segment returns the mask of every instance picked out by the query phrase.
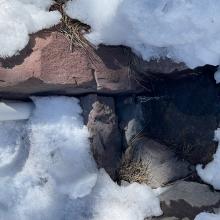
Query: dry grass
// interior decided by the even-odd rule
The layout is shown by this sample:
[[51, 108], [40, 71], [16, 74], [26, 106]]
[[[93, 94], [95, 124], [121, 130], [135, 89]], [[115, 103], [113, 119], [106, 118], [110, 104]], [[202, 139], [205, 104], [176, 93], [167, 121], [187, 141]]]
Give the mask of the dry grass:
[[51, 10], [57, 10], [61, 13], [62, 17], [60, 26], [58, 27], [58, 31], [63, 34], [64, 37], [69, 41], [70, 45], [70, 51], [73, 52], [74, 47], [82, 48], [88, 56], [92, 59], [93, 59], [92, 54], [94, 47], [87, 40], [84, 36], [85, 33], [89, 33], [90, 29], [89, 25], [84, 24], [77, 20], [73, 19], [72, 19], [67, 15], [65, 14], [64, 9], [66, 1], [67, 0], [55, 0], [56, 3], [51, 7]]
[[[123, 180], [128, 182], [130, 183], [135, 182], [149, 184], [151, 180], [150, 169], [149, 170], [150, 164], [150, 160], [148, 163], [144, 163], [141, 161], [134, 161], [131, 159], [128, 159], [124, 156], [122, 160], [122, 163], [118, 173], [118, 178], [121, 182]], [[132, 154], [131, 157], [132, 158]]]

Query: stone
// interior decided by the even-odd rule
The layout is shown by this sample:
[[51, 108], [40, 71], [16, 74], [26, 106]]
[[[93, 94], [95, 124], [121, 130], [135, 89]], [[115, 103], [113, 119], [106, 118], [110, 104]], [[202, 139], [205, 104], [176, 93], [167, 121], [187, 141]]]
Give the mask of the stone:
[[0, 97], [25, 98], [30, 95], [49, 94], [76, 95], [90, 93], [106, 93], [110, 94], [121, 93], [135, 93], [143, 90], [129, 74], [129, 60], [124, 52], [122, 47], [107, 47], [101, 46], [97, 51], [92, 49], [88, 50], [78, 47], [73, 47], [72, 52], [70, 49], [70, 44], [65, 37], [54, 29], [42, 31], [32, 35], [26, 48], [22, 50], [19, 54], [10, 58], [0, 59]]
[[169, 220], [173, 219], [178, 220], [194, 220], [195, 216], [202, 212], [210, 212], [214, 213], [216, 208], [219, 208], [220, 204], [220, 193], [215, 191], [211, 191], [207, 185], [194, 182], [178, 181], [172, 185], [168, 187], [159, 195], [161, 203], [161, 207], [163, 212], [163, 216], [151, 218], [157, 220]]
[[215, 83], [212, 72], [205, 70], [202, 74], [193, 76], [179, 80], [166, 80], [155, 85], [154, 90], [154, 96], [150, 99], [147, 95], [142, 103], [142, 111], [147, 125], [145, 131], [146, 135], [152, 139], [158, 140], [171, 149], [181, 158], [188, 161], [194, 165], [202, 163], [205, 164], [212, 160], [212, 157], [216, 150], [217, 144], [214, 140], [214, 131], [218, 128], [220, 120], [220, 114], [219, 110], [220, 106], [219, 88]]
[[81, 97], [81, 105], [84, 110], [83, 115], [84, 119], [89, 131], [92, 151], [95, 159], [99, 168], [104, 168], [113, 179], [116, 179], [117, 173], [120, 163], [122, 149], [121, 148], [122, 144], [121, 143], [121, 135], [118, 126], [118, 119], [115, 111], [115, 107], [114, 98], [110, 97], [99, 96], [94, 94], [95, 95], [88, 95], [84, 97]]
[[158, 188], [182, 178], [185, 178], [193, 172], [193, 169], [188, 162], [184, 161], [178, 159], [173, 151], [166, 146], [144, 136], [144, 134], [140, 134], [133, 139], [125, 153], [124, 159], [122, 165], [120, 172], [120, 179], [130, 182], [135, 182], [145, 183], [153, 188]]
[[133, 54], [131, 50], [122, 46], [101, 46], [97, 49], [76, 47], [71, 47], [69, 42], [61, 33], [57, 31], [56, 27], [49, 30], [44, 30], [31, 35], [29, 43], [20, 53], [10, 58], [0, 58], [0, 96], [6, 98], [26, 98], [31, 95], [46, 95], [50, 94], [73, 95], [79, 95], [91, 93], [106, 94], [138, 94], [143, 92], [152, 90], [151, 85], [145, 85], [142, 81], [143, 76], [148, 79], [151, 79], [151, 74], [156, 75], [160, 74], [165, 76], [175, 74], [179, 76], [186, 76], [193, 73], [182, 64], [178, 64], [168, 59], [145, 61]]

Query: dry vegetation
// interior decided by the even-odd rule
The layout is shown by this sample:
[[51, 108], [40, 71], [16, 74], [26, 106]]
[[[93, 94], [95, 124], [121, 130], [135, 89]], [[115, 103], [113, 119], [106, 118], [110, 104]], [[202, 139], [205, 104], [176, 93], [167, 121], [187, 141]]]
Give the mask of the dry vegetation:
[[64, 0], [55, 0], [55, 4], [52, 6], [50, 10], [58, 10], [61, 14], [62, 16], [61, 23], [58, 27], [58, 31], [62, 33], [63, 34], [65, 38], [67, 38], [70, 43], [70, 49], [72, 52], [74, 47], [79, 47], [84, 49], [87, 54], [91, 54], [92, 50], [93, 50], [93, 46], [88, 42], [84, 36], [84, 34], [89, 32], [90, 31], [90, 27], [88, 25], [84, 24], [77, 20], [73, 19], [72, 19], [67, 15], [66, 15], [64, 11], [65, 3], [68, 1]]
[[119, 178], [120, 182], [122, 180], [129, 182], [129, 183], [133, 182], [144, 183], [149, 184], [151, 178], [149, 168], [149, 164], [146, 164], [141, 161], [136, 162], [136, 161], [123, 160], [122, 164], [119, 171]]

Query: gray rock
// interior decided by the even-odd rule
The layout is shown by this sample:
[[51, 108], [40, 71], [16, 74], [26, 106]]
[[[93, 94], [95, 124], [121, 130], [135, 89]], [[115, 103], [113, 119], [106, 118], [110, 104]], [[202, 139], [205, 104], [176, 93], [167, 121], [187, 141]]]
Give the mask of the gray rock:
[[220, 192], [211, 191], [207, 185], [201, 184], [194, 182], [179, 181], [167, 188], [160, 196], [161, 203], [161, 207], [164, 213], [162, 217], [153, 218], [151, 219], [160, 220], [194, 220], [195, 216], [200, 213], [205, 211], [206, 212], [215, 212], [215, 209], [220, 207]]
[[144, 136], [138, 136], [132, 141], [132, 145], [126, 150], [123, 162], [120, 171], [120, 179], [131, 182], [144, 182], [154, 188], [160, 187], [166, 184], [171, 182], [185, 177], [189, 175], [192, 171], [188, 162], [178, 160], [175, 155], [168, 147], [148, 138]]
[[118, 119], [115, 112], [115, 106], [114, 99], [110, 97], [106, 97], [94, 95], [89, 95], [81, 98], [81, 104], [84, 111], [83, 116], [84, 116], [85, 124], [87, 124], [90, 135], [91, 145], [93, 154], [96, 161], [98, 165], [98, 167], [103, 168], [108, 172], [110, 176], [114, 179], [116, 178], [116, 173], [120, 163], [121, 153], [122, 152], [121, 145], [121, 137], [120, 132], [118, 126]]
[[145, 120], [148, 122], [145, 131], [150, 138], [158, 140], [162, 143], [169, 147], [174, 151], [182, 158], [190, 162], [191, 164], [206, 163], [212, 160], [212, 155], [216, 152], [217, 143], [213, 141], [214, 136], [214, 132], [218, 127], [220, 120], [220, 105], [219, 88], [215, 83], [212, 74], [207, 71], [200, 75], [179, 80], [166, 80], [157, 84], [155, 87], [155, 96], [160, 97], [142, 103], [142, 108]]

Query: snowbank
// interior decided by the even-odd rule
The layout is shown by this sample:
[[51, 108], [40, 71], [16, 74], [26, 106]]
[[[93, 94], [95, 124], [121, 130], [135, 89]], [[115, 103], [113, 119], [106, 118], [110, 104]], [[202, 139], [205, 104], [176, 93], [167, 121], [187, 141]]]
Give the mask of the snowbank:
[[77, 99], [64, 97], [46, 97], [42, 98], [33, 98], [36, 108], [28, 121], [18, 121], [0, 122], [0, 219], [15, 220], [40, 220], [45, 219], [50, 220], [71, 219], [84, 220], [143, 220], [145, 216], [161, 215], [159, 200], [151, 189], [145, 185], [134, 184], [124, 187], [120, 187], [110, 179], [110, 178], [103, 170], [98, 171], [94, 160], [91, 154], [87, 128], [83, 125], [82, 112]]
[[45, 28], [48, 28], [58, 23], [61, 17], [61, 15], [56, 11], [52, 12], [48, 12], [48, 9], [53, 0], [0, 0], [0, 57], [6, 57], [15, 55], [18, 51], [22, 49], [27, 45], [29, 38], [29, 34], [33, 33]]
[[17, 120], [19, 120], [28, 119], [33, 110], [33, 103], [22, 102], [14, 101], [2, 101], [4, 102], [0, 102], [0, 121]]
[[220, 62], [220, 6], [220, 0], [201, 0], [197, 1], [185, 0], [175, 1], [177, 0], [141, 0], [137, 1], [129, 0], [75, 0], [67, 2], [66, 11], [69, 16], [80, 20], [85, 23], [89, 24], [92, 28], [92, 32], [86, 35], [87, 39], [96, 45], [102, 44], [113, 45], [125, 45], [130, 47], [137, 53], [147, 60], [160, 57], [169, 57], [178, 62], [183, 61], [191, 68], [207, 64], [218, 65]]

